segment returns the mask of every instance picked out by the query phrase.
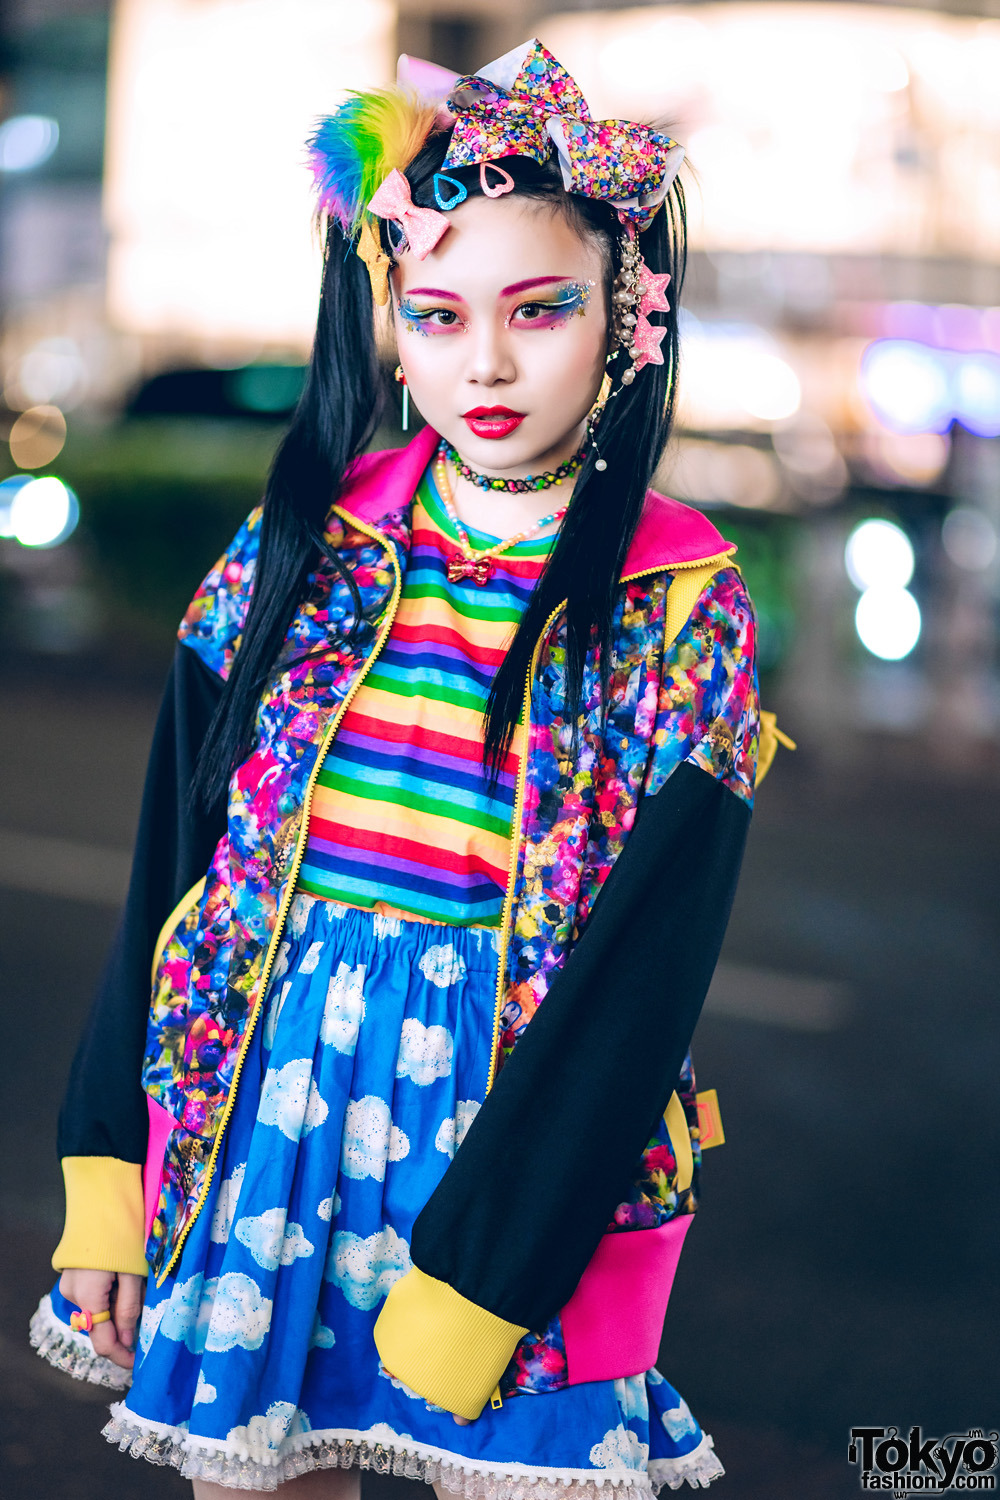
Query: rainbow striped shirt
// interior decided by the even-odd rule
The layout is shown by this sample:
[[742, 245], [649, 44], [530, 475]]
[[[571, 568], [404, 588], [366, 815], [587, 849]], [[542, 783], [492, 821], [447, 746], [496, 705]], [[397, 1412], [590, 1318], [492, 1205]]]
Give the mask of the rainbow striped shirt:
[[[369, 908], [380, 902], [435, 922], [498, 927], [506, 888], [518, 760], [517, 741], [506, 759], [494, 796], [490, 797], [482, 767], [482, 716], [492, 679], [540, 572], [555, 535], [524, 541], [497, 558], [497, 571], [487, 585], [447, 581], [446, 559], [458, 549], [457, 538], [428, 468], [414, 501], [412, 543], [399, 607], [389, 637], [347, 711], [317, 779], [299, 888], [311, 894]], [[499, 539], [470, 529], [470, 545], [481, 551]]]

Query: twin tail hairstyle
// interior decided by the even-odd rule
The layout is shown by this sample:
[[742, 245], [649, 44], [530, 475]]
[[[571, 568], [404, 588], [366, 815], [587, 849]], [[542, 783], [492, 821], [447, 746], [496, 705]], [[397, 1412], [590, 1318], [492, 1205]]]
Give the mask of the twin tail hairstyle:
[[[308, 590], [308, 578], [323, 558], [352, 590], [356, 631], [362, 603], [351, 577], [325, 533], [325, 522], [354, 460], [365, 451], [378, 426], [390, 389], [388, 369], [379, 366], [371, 285], [366, 264], [352, 251], [357, 218], [329, 199], [321, 213], [323, 272], [317, 327], [301, 398], [273, 461], [264, 496], [259, 558], [241, 644], [200, 754], [192, 784], [192, 798], [206, 810], [222, 811], [231, 774], [252, 748], [257, 710], [293, 616]], [[603, 683], [610, 672], [615, 606], [623, 564], [641, 514], [644, 497], [668, 439], [674, 411], [678, 360], [677, 307], [686, 264], [686, 221], [683, 186], [674, 179], [662, 207], [640, 237], [643, 257], [651, 273], [669, 273], [672, 293], [662, 346], [663, 364], [647, 364], [631, 385], [621, 387], [600, 418], [598, 438], [606, 469], [598, 472], [592, 449], [578, 475], [569, 509], [489, 694], [484, 727], [484, 766], [494, 780], [517, 727], [534, 646], [549, 615], [565, 601], [567, 623], [566, 682], [567, 721], [577, 730], [583, 701], [585, 656], [596, 644]], [[547, 205], [601, 245], [609, 309], [613, 282], [621, 267], [622, 227], [609, 203], [566, 191], [557, 163], [509, 155], [498, 162], [513, 177], [513, 194]], [[404, 170], [415, 206], [434, 208], [433, 178], [444, 162], [452, 130], [433, 128]], [[462, 182], [470, 198], [482, 194], [478, 167], [448, 167], [448, 175]], [[384, 220], [375, 220], [384, 252], [393, 255]]]

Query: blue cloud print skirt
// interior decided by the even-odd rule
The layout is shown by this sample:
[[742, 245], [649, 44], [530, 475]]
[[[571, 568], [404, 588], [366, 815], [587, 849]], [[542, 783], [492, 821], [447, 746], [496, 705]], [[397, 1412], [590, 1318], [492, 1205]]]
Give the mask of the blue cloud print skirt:
[[[148, 1290], [132, 1387], [113, 1411], [105, 1435], [136, 1455], [233, 1488], [268, 1490], [309, 1469], [357, 1465], [441, 1485], [472, 1500], [601, 1500], [622, 1485], [632, 1497], [687, 1484], [706, 1487], [723, 1469], [683, 1400], [659, 1372], [508, 1399], [464, 1427], [384, 1371], [374, 1344], [373, 1326], [387, 1290], [408, 1268], [411, 1224], [439, 1181], [483, 1098], [489, 1063], [497, 966], [496, 931], [407, 921], [300, 895], [293, 905], [262, 1019], [250, 1047], [208, 1200], [188, 1238], [174, 1278]], [[64, 1327], [70, 1310], [56, 1291], [36, 1316], [36, 1344], [78, 1375], [125, 1384], [125, 1373], [85, 1355], [90, 1341]]]

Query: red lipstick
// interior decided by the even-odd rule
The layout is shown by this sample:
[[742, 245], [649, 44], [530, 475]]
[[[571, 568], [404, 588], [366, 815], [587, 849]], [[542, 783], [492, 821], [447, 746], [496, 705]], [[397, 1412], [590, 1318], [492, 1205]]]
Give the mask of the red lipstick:
[[463, 418], [474, 435], [485, 438], [494, 439], [502, 438], [514, 432], [527, 415], [502, 406], [494, 407], [476, 407], [463, 414]]

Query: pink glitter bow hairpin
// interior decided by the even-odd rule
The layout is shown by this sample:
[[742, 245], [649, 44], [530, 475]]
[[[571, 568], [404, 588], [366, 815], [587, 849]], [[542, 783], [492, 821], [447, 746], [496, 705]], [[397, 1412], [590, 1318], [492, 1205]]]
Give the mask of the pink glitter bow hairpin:
[[525, 155], [543, 164], [555, 149], [567, 191], [608, 202], [624, 220], [644, 229], [661, 205], [684, 157], [683, 148], [669, 137], [637, 122], [593, 119], [584, 96], [571, 76], [537, 39], [532, 39], [485, 67], [479, 74], [459, 78], [448, 99], [448, 107], [457, 120], [442, 169], [474, 165], [511, 155]]
[[436, 210], [413, 205], [409, 180], [397, 169], [393, 169], [387, 176], [371, 199], [369, 205], [370, 211], [380, 217], [392, 220], [402, 227], [408, 247], [417, 258], [422, 260], [430, 253], [450, 226], [450, 222], [446, 215]]

